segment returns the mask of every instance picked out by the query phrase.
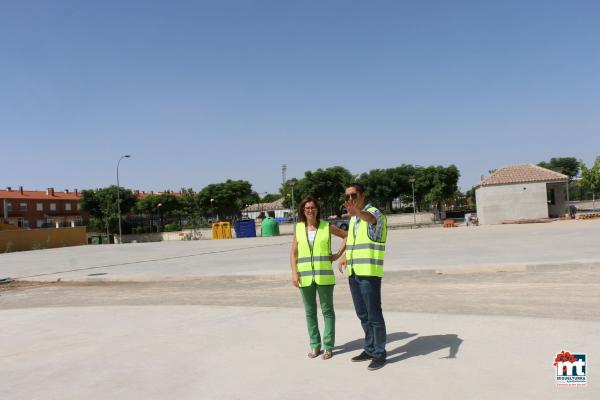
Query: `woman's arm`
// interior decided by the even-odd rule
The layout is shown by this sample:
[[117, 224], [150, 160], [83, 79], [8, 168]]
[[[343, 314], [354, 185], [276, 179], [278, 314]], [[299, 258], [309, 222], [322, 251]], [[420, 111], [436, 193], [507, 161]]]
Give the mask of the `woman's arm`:
[[336, 254], [333, 254], [331, 257], [331, 261], [335, 261], [345, 254], [346, 246], [346, 238], [344, 238], [341, 245]]
[[343, 239], [345, 239], [347, 236], [347, 232], [344, 230], [337, 227], [336, 225], [330, 224], [330, 230], [332, 234]]
[[292, 281], [292, 285], [296, 287], [299, 287], [299, 275], [297, 271], [297, 262], [298, 250], [296, 238], [295, 233], [294, 234], [291, 250], [290, 258], [290, 262]]

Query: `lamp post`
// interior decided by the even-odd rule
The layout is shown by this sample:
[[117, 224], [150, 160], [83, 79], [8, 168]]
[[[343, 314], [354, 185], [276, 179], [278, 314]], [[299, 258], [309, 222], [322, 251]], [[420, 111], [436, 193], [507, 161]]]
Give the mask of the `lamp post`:
[[121, 220], [120, 199], [120, 193], [119, 172], [119, 167], [120, 163], [123, 158], [129, 158], [132, 156], [128, 154], [129, 155], [124, 155], [119, 158], [117, 165], [117, 197], [118, 215], [118, 219], [119, 239], [119, 243], [122, 244], [122, 233]]
[[157, 233], [160, 232], [161, 224], [161, 219], [160, 208], [162, 205], [162, 203], [158, 203], [157, 206], [158, 219], [157, 224]]
[[415, 189], [414, 185], [415, 183], [415, 179], [414, 177], [409, 179], [410, 182], [412, 187], [413, 205], [413, 212], [414, 226], [416, 226], [416, 210], [415, 193]]
[[296, 220], [296, 214], [294, 198], [294, 182], [291, 182], [290, 184], [291, 188], [291, 192], [292, 208], [292, 219], [295, 224]]

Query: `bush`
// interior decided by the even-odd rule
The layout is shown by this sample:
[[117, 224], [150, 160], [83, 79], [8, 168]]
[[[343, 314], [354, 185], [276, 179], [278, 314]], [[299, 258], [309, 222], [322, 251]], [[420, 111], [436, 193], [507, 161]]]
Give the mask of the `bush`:
[[171, 224], [165, 224], [164, 227], [164, 231], [167, 232], [179, 231], [180, 229], [180, 228], [178, 224], [169, 223]]

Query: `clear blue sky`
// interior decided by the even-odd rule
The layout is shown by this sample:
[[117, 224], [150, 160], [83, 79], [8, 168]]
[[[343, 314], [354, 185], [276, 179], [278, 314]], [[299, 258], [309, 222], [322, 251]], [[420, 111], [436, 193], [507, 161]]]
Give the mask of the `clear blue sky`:
[[600, 152], [600, 1], [422, 1], [418, 2], [280, 1], [21, 1], [3, 2], [0, 14], [0, 134], [2, 141], [0, 186], [35, 188], [94, 188], [114, 184], [116, 161], [122, 153], [134, 156], [121, 164], [121, 185], [140, 190], [195, 188], [230, 178], [250, 180], [257, 192], [277, 192], [281, 179], [280, 164], [288, 163], [288, 177], [301, 177], [306, 170], [342, 164], [354, 173], [408, 163], [423, 165], [456, 163], [462, 174], [460, 186], [468, 190], [486, 171], [506, 164], [546, 160], [554, 156], [575, 156], [590, 164]]

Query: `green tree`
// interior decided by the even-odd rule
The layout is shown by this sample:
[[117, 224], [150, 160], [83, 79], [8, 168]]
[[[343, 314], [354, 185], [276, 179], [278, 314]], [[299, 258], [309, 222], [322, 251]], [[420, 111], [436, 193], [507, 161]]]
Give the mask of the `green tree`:
[[242, 209], [251, 204], [259, 202], [260, 199], [257, 193], [252, 190], [252, 186], [248, 181], [242, 180], [228, 180], [222, 183], [211, 184], [203, 188], [198, 194], [198, 204], [210, 216], [218, 217], [222, 219], [228, 219], [239, 215]]
[[[336, 166], [324, 169], [318, 169], [315, 171], [306, 171], [304, 177], [299, 180], [290, 180], [285, 183], [280, 192], [285, 196], [284, 205], [296, 208], [302, 199], [309, 195], [313, 197], [320, 203], [323, 208], [323, 218], [327, 214], [338, 213], [343, 202], [343, 198], [346, 185], [352, 182], [355, 178], [346, 168], [339, 166]], [[291, 203], [291, 192], [292, 182], [294, 190], [294, 204]]]
[[[109, 187], [92, 190], [83, 190], [81, 199], [79, 200], [82, 210], [87, 211], [103, 228], [108, 233], [115, 233], [118, 229], [117, 185], [114, 185]], [[121, 215], [129, 213], [133, 208], [137, 201], [136, 197], [131, 190], [123, 188], [119, 188], [119, 194]]]
[[280, 194], [269, 194], [271, 193], [267, 194], [262, 198], [260, 200], [261, 203], [270, 203], [280, 199], [283, 196]]
[[595, 194], [599, 187], [600, 189], [600, 156], [598, 156], [595, 161], [595, 162], [591, 168], [589, 168], [580, 160], [581, 178], [580, 182], [584, 187], [589, 189], [592, 193], [593, 208], [595, 211]]
[[452, 165], [447, 167], [439, 166], [420, 167], [415, 170], [415, 196], [419, 204], [423, 205], [427, 204], [432, 206], [439, 210], [446, 203], [454, 198], [458, 189], [457, 185], [460, 173], [456, 166]]
[[176, 215], [177, 211], [181, 210], [181, 205], [178, 197], [171, 193], [162, 193], [160, 194], [150, 195], [139, 201], [136, 206], [136, 211], [142, 214], [153, 216], [157, 215], [159, 218], [159, 225], [157, 231], [162, 231], [164, 226], [164, 217], [172, 217]]
[[552, 170], [563, 174], [568, 176], [570, 182], [579, 172], [580, 164], [575, 157], [558, 157], [556, 158], [551, 158], [549, 162], [543, 161], [539, 163], [538, 162], [538, 166]]

